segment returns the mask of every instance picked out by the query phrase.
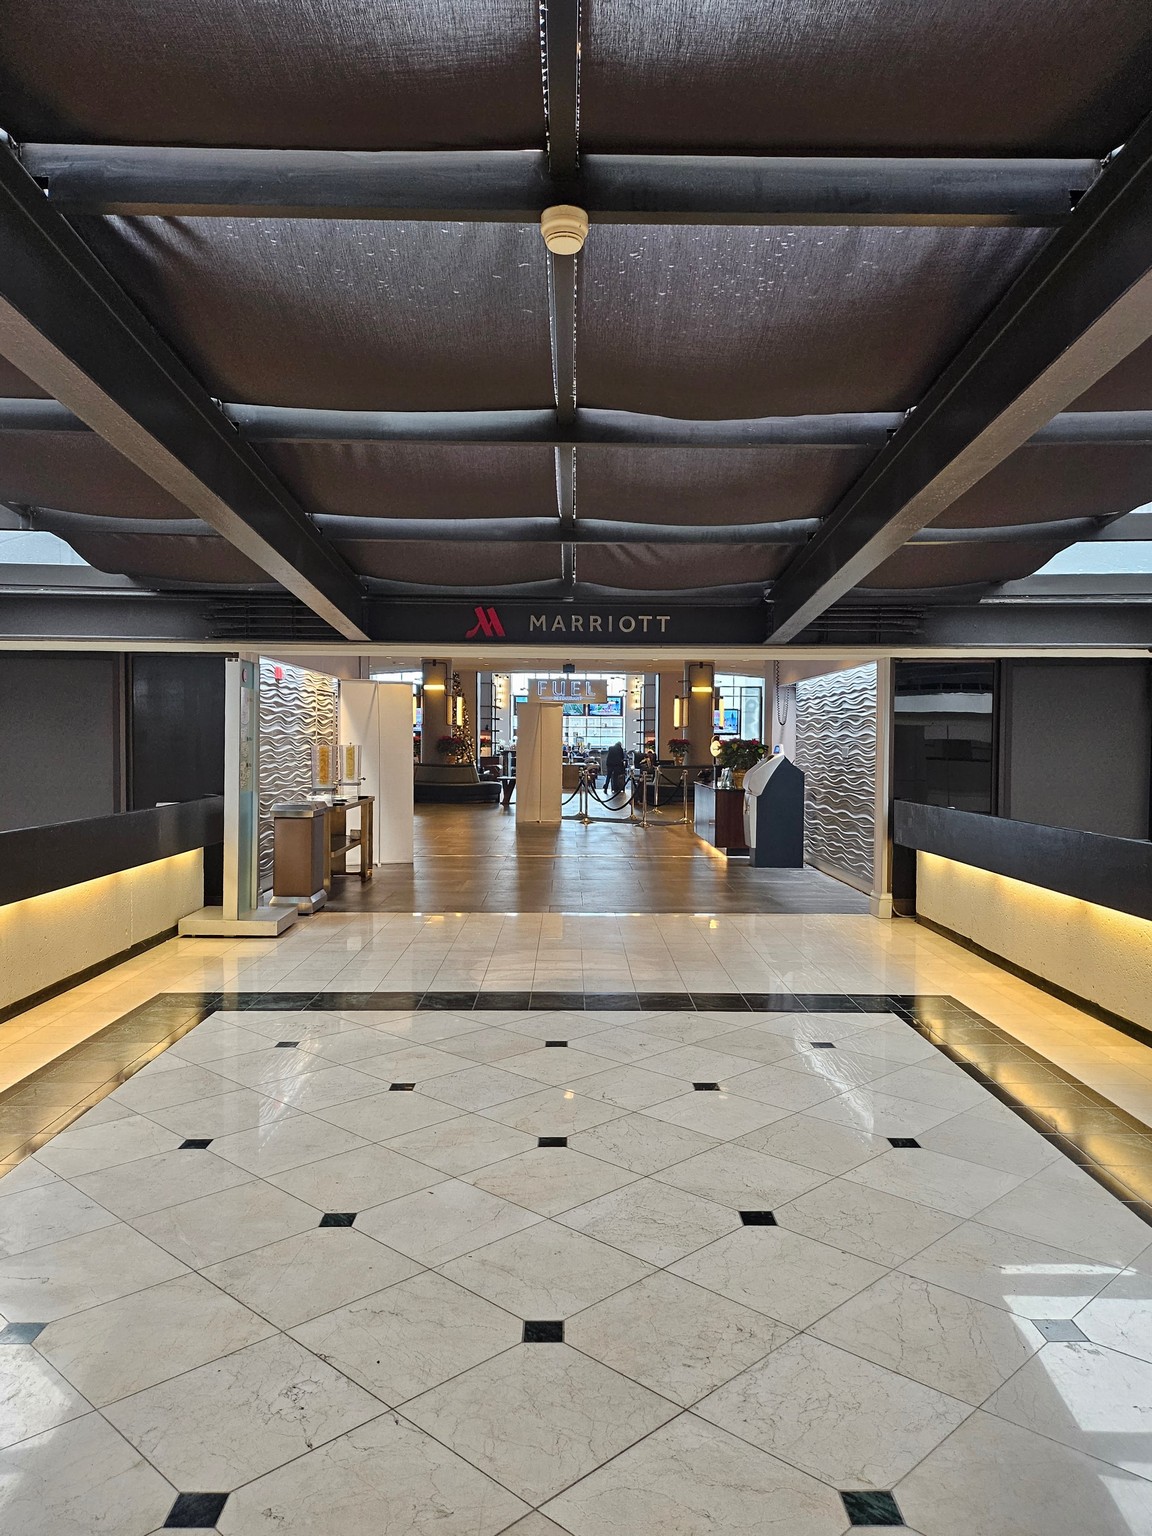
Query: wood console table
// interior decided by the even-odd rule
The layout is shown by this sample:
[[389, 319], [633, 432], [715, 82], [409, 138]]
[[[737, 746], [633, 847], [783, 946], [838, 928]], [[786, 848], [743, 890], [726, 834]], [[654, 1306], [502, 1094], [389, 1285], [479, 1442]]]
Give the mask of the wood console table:
[[743, 817], [744, 793], [742, 789], [717, 789], [709, 785], [695, 784], [693, 788], [694, 798], [694, 830], [697, 836], [724, 851], [743, 850], [747, 845]]
[[[356, 800], [333, 805], [326, 815], [326, 852], [324, 872], [324, 889], [331, 891], [332, 877], [358, 873], [361, 883], [370, 880], [373, 873], [374, 817], [374, 796], [361, 796]], [[347, 855], [355, 848], [360, 848], [360, 871], [347, 870]], [[349, 833], [347, 823], [347, 811], [359, 809], [360, 815], [359, 827]]]

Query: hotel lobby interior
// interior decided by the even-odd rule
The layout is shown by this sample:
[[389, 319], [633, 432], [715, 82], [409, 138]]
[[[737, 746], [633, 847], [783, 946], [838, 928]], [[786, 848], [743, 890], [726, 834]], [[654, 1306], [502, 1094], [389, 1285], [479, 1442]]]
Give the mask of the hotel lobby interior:
[[1135, 0], [840, 0], [653, 0], [6, 0], [0, 46], [0, 1531], [22, 1536], [766, 1536], [1152, 1536], [1152, 11]]

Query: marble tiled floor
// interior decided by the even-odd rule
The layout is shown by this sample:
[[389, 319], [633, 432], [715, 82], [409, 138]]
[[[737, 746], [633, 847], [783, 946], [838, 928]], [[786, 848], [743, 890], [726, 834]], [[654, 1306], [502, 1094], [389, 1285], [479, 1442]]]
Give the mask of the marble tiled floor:
[[942, 994], [955, 996], [1146, 1123], [1152, 1124], [1152, 1049], [910, 921], [883, 923], [866, 916], [685, 913], [598, 915], [529, 912], [341, 914], [321, 911], [272, 941], [171, 940], [0, 1024], [0, 1091], [160, 993], [229, 990], [290, 992], [433, 989], [636, 991], [765, 991]]
[[[1005, 1028], [1074, 1051], [1092, 1024], [920, 929], [850, 918], [611, 919], [342, 919], [330, 914], [257, 956], [234, 947], [166, 946], [115, 990], [230, 989], [244, 1006], [217, 1009], [0, 1182], [0, 1529], [40, 1536], [144, 1536], [168, 1528], [280, 1536], [829, 1536], [896, 1526], [927, 1536], [1145, 1536], [1152, 1532], [1152, 1229], [892, 1012], [837, 1009], [837, 993], [936, 992], [962, 996]], [[582, 984], [696, 991], [694, 1009], [399, 1008], [273, 1006], [308, 990], [575, 987], [575, 951]], [[805, 1012], [700, 1007], [703, 991], [755, 987], [806, 993]], [[1142, 1045], [1107, 1031], [1129, 1072]]]

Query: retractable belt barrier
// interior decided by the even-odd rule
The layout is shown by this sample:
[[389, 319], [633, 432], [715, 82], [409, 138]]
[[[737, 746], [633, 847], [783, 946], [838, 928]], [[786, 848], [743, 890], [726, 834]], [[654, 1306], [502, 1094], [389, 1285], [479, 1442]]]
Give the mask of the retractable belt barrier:
[[[676, 825], [689, 825], [688, 789], [688, 769], [680, 770], [680, 785], [683, 808], [682, 814], [673, 820], [662, 815], [659, 801], [662, 771], [658, 768], [651, 776], [645, 771], [628, 770], [624, 789], [610, 792], [604, 799], [595, 788], [599, 770], [594, 764], [581, 765], [578, 787], [562, 804], [567, 805], [579, 797], [579, 810], [563, 817], [587, 824], [598, 820], [637, 826], [643, 830]], [[618, 815], [598, 816], [591, 814], [589, 807], [590, 799], [610, 812], [630, 810], [626, 819]], [[673, 787], [664, 779], [664, 788]], [[637, 803], [641, 810], [637, 816]]]

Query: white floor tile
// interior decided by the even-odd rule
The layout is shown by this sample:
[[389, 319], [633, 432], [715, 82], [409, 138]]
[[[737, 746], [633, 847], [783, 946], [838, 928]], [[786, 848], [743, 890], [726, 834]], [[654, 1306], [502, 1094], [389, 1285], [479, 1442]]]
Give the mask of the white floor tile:
[[890, 1489], [930, 1451], [942, 1442], [973, 1410], [968, 1405], [808, 1336], [798, 1336], [695, 1406], [696, 1414], [839, 1489]]
[[677, 1406], [562, 1343], [558, 1344], [520, 1344], [404, 1405], [406, 1417], [527, 1501], [538, 1505], [676, 1415]]
[[574, 1536], [751, 1536], [763, 1536], [767, 1511], [778, 1528], [790, 1536], [841, 1536], [847, 1525], [839, 1496], [820, 1481], [686, 1413], [549, 1502], [543, 1511]]
[[358, 1387], [289, 1338], [278, 1335], [110, 1405], [103, 1411], [110, 1422], [178, 1488], [228, 1491], [379, 1415], [380, 1400]]

